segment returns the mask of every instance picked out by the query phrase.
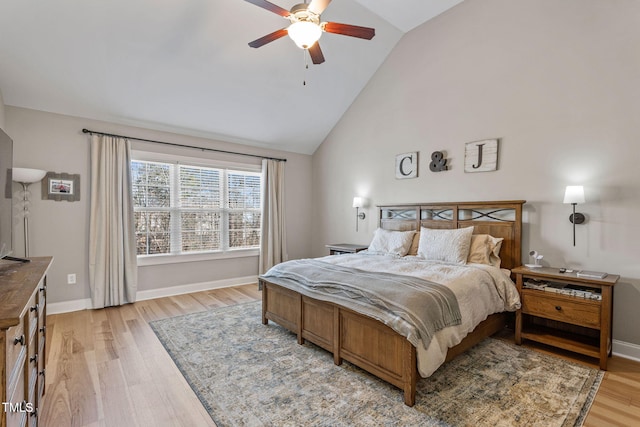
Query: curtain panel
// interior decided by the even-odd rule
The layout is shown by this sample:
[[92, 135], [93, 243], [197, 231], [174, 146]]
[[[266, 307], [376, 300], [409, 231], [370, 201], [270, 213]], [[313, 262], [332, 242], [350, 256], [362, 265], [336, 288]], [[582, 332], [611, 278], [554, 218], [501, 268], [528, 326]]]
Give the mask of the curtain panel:
[[261, 240], [259, 262], [259, 274], [264, 274], [269, 268], [286, 260], [287, 256], [285, 223], [284, 182], [284, 162], [270, 159], [263, 159], [262, 164], [263, 183], [262, 196], [262, 200], [263, 206], [261, 218]]
[[130, 162], [130, 142], [123, 138], [93, 134], [91, 138], [91, 167], [89, 257], [89, 278], [93, 308], [100, 308], [134, 302], [136, 298], [137, 286], [137, 262]]

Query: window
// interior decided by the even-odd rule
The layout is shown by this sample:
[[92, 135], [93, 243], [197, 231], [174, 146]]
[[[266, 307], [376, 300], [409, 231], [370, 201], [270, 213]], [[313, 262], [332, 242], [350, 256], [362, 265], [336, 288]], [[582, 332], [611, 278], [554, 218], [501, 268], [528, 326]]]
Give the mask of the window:
[[261, 173], [205, 166], [141, 160], [133, 160], [131, 164], [137, 251], [137, 255], [180, 254], [215, 252], [226, 252], [234, 250], [258, 248], [260, 241], [261, 195]]

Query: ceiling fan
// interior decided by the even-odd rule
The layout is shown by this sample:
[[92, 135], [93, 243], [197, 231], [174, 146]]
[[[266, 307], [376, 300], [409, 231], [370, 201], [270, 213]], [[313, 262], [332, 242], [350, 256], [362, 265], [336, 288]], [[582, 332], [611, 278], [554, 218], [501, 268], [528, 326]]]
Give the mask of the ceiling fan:
[[370, 40], [375, 36], [375, 29], [371, 28], [332, 22], [320, 22], [320, 16], [332, 0], [313, 0], [309, 3], [296, 4], [289, 11], [265, 0], [245, 0], [248, 2], [277, 14], [289, 20], [291, 24], [287, 27], [266, 35], [249, 43], [250, 47], [257, 48], [287, 35], [295, 42], [297, 46], [308, 51], [314, 64], [322, 64], [325, 60], [318, 41], [323, 32], [338, 34]]

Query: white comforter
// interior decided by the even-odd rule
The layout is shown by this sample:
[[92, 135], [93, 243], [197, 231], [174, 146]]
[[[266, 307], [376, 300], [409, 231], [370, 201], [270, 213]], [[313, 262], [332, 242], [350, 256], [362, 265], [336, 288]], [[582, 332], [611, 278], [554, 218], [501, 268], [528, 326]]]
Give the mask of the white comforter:
[[386, 255], [375, 255], [361, 252], [353, 255], [328, 256], [319, 259], [326, 262], [371, 271], [375, 271], [414, 276], [445, 285], [451, 289], [458, 299], [462, 320], [460, 325], [448, 327], [437, 332], [426, 351], [422, 345], [415, 346], [417, 350], [418, 370], [421, 376], [428, 377], [444, 362], [448, 348], [456, 345], [481, 322], [491, 314], [506, 311], [514, 311], [520, 307], [520, 300], [515, 285], [503, 271], [495, 267], [482, 264], [457, 265], [426, 260], [417, 257], [407, 256], [402, 258]]

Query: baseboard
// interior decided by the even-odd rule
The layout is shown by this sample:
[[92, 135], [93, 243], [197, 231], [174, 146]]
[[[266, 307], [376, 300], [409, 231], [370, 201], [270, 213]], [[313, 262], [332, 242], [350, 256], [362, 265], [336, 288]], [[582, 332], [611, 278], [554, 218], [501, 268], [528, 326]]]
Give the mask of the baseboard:
[[[138, 301], [153, 299], [202, 291], [255, 283], [257, 287], [258, 277], [256, 276], [242, 277], [190, 284], [142, 291], [138, 291], [136, 295]], [[47, 303], [47, 314], [59, 314], [89, 309], [93, 309], [91, 299], [81, 299], [54, 303]]]
[[92, 308], [92, 303], [91, 299], [78, 299], [80, 300], [75, 300], [53, 303], [47, 302], [46, 307], [47, 315], [67, 313], [69, 312], [80, 311]]
[[136, 292], [138, 301], [178, 295], [195, 292], [214, 289], [250, 284], [254, 283], [257, 287], [258, 280], [258, 276], [248, 276], [236, 278], [226, 279], [215, 281], [204, 282], [150, 290]]
[[635, 344], [616, 340], [613, 340], [612, 344], [613, 354], [617, 356], [629, 359], [640, 362], [640, 345]]
[[[137, 293], [137, 301], [171, 296], [207, 290], [229, 287], [247, 284], [257, 283], [258, 279], [256, 275], [243, 277], [198, 283], [141, 291]], [[91, 299], [76, 300], [54, 303], [47, 303], [47, 314], [58, 314], [84, 310], [92, 308], [92, 304]], [[613, 340], [612, 344], [613, 354], [617, 356], [633, 360], [640, 362], [640, 345], [617, 340]]]

